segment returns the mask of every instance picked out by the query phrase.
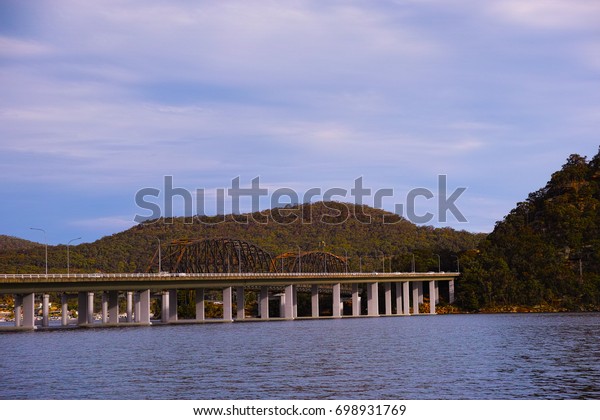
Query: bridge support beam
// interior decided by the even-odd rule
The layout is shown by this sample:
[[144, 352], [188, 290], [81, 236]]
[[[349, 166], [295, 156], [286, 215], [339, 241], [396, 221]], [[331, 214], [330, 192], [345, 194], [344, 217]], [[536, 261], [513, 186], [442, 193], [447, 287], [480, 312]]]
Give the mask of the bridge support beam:
[[424, 302], [424, 295], [423, 290], [424, 286], [424, 282], [417, 282], [418, 294], [418, 302], [419, 304], [423, 304]]
[[151, 298], [150, 290], [143, 290], [135, 294], [135, 309], [134, 313], [136, 321], [141, 324], [150, 325], [150, 296]]
[[360, 301], [359, 288], [357, 283], [353, 283], [352, 286], [352, 315], [355, 316], [360, 316], [361, 314], [361, 308]]
[[294, 297], [295, 293], [295, 285], [289, 285], [285, 287], [284, 313], [284, 319], [294, 319], [295, 307], [295, 301]]
[[430, 304], [430, 314], [435, 314], [436, 312], [436, 298], [437, 286], [436, 281], [432, 280], [430, 281], [429, 282]]
[[395, 296], [396, 310], [395, 314], [398, 315], [402, 315], [403, 313], [403, 298], [402, 287], [402, 283], [396, 281], [395, 286]]
[[311, 315], [313, 318], [317, 318], [320, 316], [319, 297], [318, 285], [314, 283], [311, 287]]
[[236, 313], [236, 317], [239, 321], [245, 318], [245, 302], [244, 287], [238, 286], [240, 287], [236, 287], [236, 306], [237, 308]]
[[448, 300], [449, 304], [453, 304], [455, 301], [454, 282], [454, 280], [450, 280], [448, 284], [449, 290], [449, 296]]
[[108, 292], [104, 292], [102, 293], [101, 312], [102, 316], [101, 317], [101, 321], [104, 325], [108, 323]]
[[333, 317], [336, 318], [341, 318], [342, 316], [342, 311], [343, 309], [341, 299], [341, 283], [337, 283], [333, 285], [332, 293], [333, 297], [332, 307]]
[[126, 295], [126, 307], [127, 323], [132, 323], [133, 321], [133, 316], [132, 318], [133, 312], [133, 292], [127, 290]]
[[232, 306], [232, 287], [227, 287], [223, 289], [223, 320], [228, 321], [233, 321]]
[[34, 293], [30, 293], [24, 295], [22, 299], [23, 311], [23, 319], [22, 326], [26, 328], [31, 328], [32, 330], [35, 326], [35, 297]]
[[411, 283], [412, 287], [412, 298], [413, 310], [413, 314], [419, 314], [419, 303], [420, 297], [419, 290], [419, 286], [420, 284], [422, 288], [421, 282], [413, 282]]
[[42, 326], [44, 327], [48, 327], [49, 325], [49, 301], [50, 295], [46, 293], [42, 293]]
[[87, 323], [92, 324], [94, 323], [94, 293], [92, 292], [88, 292], [87, 295]]
[[161, 292], [161, 322], [164, 323], [168, 323], [169, 321], [169, 291], [165, 290]]
[[196, 309], [195, 319], [198, 321], [204, 321], [205, 319], [205, 307], [204, 288], [199, 288], [195, 289], [195, 311]]
[[78, 295], [78, 316], [77, 321], [78, 325], [83, 325], [87, 324], [87, 292], [79, 292]]
[[268, 286], [261, 286], [260, 291], [260, 298], [259, 302], [260, 310], [260, 318], [263, 319], [268, 319], [269, 317], [269, 291]]
[[385, 313], [385, 315], [391, 315], [392, 313], [392, 296], [391, 283], [389, 282], [385, 282], [383, 283], [384, 289]]
[[67, 326], [68, 324], [69, 319], [68, 306], [68, 294], [62, 292], [61, 297], [61, 325], [63, 326]]
[[14, 311], [15, 327], [21, 327], [22, 325], [22, 312], [23, 300], [22, 295], [16, 294], [14, 296]]
[[177, 312], [178, 308], [178, 296], [177, 289], [172, 289], [170, 290], [169, 291], [168, 298], [169, 302], [168, 315], [168, 322], [175, 322], [178, 320], [178, 316]]
[[367, 283], [367, 296], [368, 316], [379, 316], [379, 304], [378, 287], [378, 283]]
[[108, 294], [109, 317], [109, 324], [117, 324], [119, 320], [119, 308], [118, 295], [118, 291], [110, 291]]
[[402, 286], [403, 304], [404, 315], [410, 315], [410, 305], [409, 298], [410, 300], [409, 282], [402, 282]]

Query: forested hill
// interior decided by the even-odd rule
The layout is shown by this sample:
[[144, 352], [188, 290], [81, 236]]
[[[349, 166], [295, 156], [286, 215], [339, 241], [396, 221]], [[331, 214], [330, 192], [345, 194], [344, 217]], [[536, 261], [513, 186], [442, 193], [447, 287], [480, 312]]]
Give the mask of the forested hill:
[[0, 251], [13, 250], [19, 250], [32, 248], [41, 245], [38, 243], [19, 238], [11, 236], [4, 235], [0, 235]]
[[554, 173], [545, 187], [530, 194], [526, 200], [518, 204], [502, 221], [497, 223], [494, 230], [480, 246], [478, 252], [467, 253], [461, 260], [465, 272], [460, 284], [459, 300], [463, 307], [471, 309], [493, 308], [506, 310], [519, 305], [549, 307], [571, 310], [600, 309], [600, 152], [590, 160], [578, 155], [571, 155], [560, 171]]
[[[485, 235], [445, 228], [419, 227], [389, 212], [364, 206], [333, 202], [314, 203], [244, 215], [215, 217], [160, 219], [143, 223], [123, 232], [105, 237], [93, 243], [70, 246], [70, 260], [71, 272], [138, 272], [157, 269], [156, 264], [149, 267], [150, 262], [157, 249], [159, 239], [164, 252], [169, 241], [179, 239], [236, 238], [255, 244], [274, 256], [287, 251], [296, 252], [299, 246], [303, 251], [322, 250], [349, 257], [350, 269], [359, 270], [359, 255], [363, 270], [374, 269], [379, 270], [385, 261], [386, 270], [411, 270], [412, 252], [415, 256], [416, 270], [421, 271], [437, 270], [439, 254], [442, 271], [456, 270], [456, 255], [466, 250], [475, 248]], [[0, 273], [44, 272], [44, 251], [42, 246], [33, 249], [0, 251]], [[65, 246], [51, 246], [49, 250], [49, 272], [66, 272], [67, 254]]]

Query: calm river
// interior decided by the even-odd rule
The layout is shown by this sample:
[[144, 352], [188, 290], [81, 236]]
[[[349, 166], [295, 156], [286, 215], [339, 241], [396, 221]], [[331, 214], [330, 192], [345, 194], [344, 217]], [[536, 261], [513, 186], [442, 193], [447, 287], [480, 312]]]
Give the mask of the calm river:
[[276, 322], [243, 322], [239, 323], [126, 328], [70, 329], [21, 333], [0, 333], [2, 386], [0, 392], [1, 399], [563, 399], [600, 399], [600, 314], [502, 314], [498, 315], [449, 315]]

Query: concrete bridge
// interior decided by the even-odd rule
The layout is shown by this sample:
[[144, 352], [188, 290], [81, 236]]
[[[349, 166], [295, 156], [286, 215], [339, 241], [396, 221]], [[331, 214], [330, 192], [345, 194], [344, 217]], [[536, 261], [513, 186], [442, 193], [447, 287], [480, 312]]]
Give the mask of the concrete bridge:
[[[61, 296], [61, 325], [68, 326], [68, 299], [78, 298], [77, 326], [120, 325], [151, 325], [150, 299], [156, 298], [161, 300], [161, 323], [192, 322], [209, 322], [205, 315], [206, 291], [217, 290], [222, 292], [223, 316], [221, 320], [227, 322], [246, 320], [245, 299], [248, 290], [256, 291], [258, 298], [258, 312], [254, 319], [269, 320], [269, 302], [276, 293], [279, 300], [280, 319], [294, 320], [298, 318], [298, 294], [301, 289], [310, 292], [311, 314], [308, 318], [320, 318], [319, 295], [324, 289], [331, 290], [332, 318], [390, 315], [419, 315], [419, 304], [423, 303], [424, 289], [427, 285], [430, 299], [429, 313], [435, 314], [440, 295], [438, 286], [442, 282], [447, 282], [447, 302], [454, 302], [454, 280], [460, 273], [402, 273], [398, 272], [386, 273], [288, 273], [282, 272], [240, 273], [166, 273], [62, 274], [0, 274], [0, 294], [14, 294], [15, 328], [20, 329], [37, 329], [35, 309], [36, 294], [41, 296], [41, 327], [49, 327], [50, 292]], [[195, 320], [179, 320], [177, 314], [177, 290], [195, 290]], [[351, 298], [352, 315], [343, 315], [342, 290], [347, 290]], [[119, 320], [119, 299], [126, 299], [126, 317], [124, 322]], [[361, 312], [360, 291], [366, 288], [367, 308], [366, 313]], [[102, 295], [101, 311], [96, 311], [94, 298], [97, 293]], [[96, 322], [95, 313], [101, 313], [100, 322]], [[380, 294], [384, 304], [380, 311]], [[236, 309], [234, 318], [234, 300]]]

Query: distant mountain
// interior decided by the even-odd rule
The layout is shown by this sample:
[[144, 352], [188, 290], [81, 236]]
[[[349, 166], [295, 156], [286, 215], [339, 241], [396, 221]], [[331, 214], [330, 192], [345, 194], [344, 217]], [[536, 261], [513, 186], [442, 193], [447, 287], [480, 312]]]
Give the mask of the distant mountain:
[[[70, 247], [70, 266], [72, 271], [89, 272], [140, 272], [157, 269], [156, 258], [150, 263], [158, 248], [159, 239], [164, 254], [169, 241], [185, 238], [193, 239], [224, 238], [240, 239], [256, 245], [274, 256], [287, 251], [296, 252], [299, 246], [303, 251], [322, 250], [349, 257], [350, 269], [358, 270], [360, 265], [364, 270], [371, 269], [377, 270], [385, 264], [387, 270], [410, 270], [414, 254], [416, 269], [421, 271], [438, 270], [438, 262], [442, 269], [448, 271], [456, 269], [456, 254], [476, 247], [485, 235], [445, 228], [420, 227], [390, 212], [365, 206], [335, 202], [319, 202], [291, 207], [273, 209], [251, 214], [208, 217], [161, 219], [146, 222], [119, 233], [102, 238], [97, 241]], [[15, 252], [10, 250], [0, 252], [0, 273], [26, 272], [42, 272], [44, 268], [43, 248], [33, 248], [23, 251]], [[49, 272], [66, 272], [66, 245], [49, 247]]]
[[41, 244], [23, 239], [11, 236], [4, 235], [0, 235], [0, 251], [15, 250], [29, 249], [41, 245]]
[[567, 310], [600, 310], [600, 152], [590, 160], [575, 154], [571, 155], [560, 171], [555, 172], [544, 188], [530, 194], [526, 200], [520, 203], [501, 221], [497, 223], [495, 229], [480, 246], [477, 252], [467, 253], [461, 260], [461, 267], [465, 268], [458, 296], [463, 307], [473, 309], [499, 308], [503, 310], [514, 310], [520, 306]]

